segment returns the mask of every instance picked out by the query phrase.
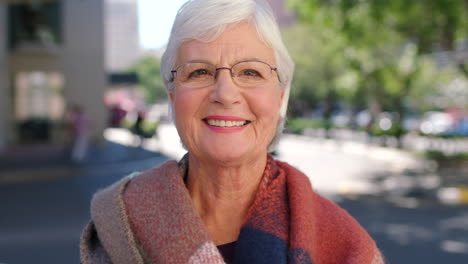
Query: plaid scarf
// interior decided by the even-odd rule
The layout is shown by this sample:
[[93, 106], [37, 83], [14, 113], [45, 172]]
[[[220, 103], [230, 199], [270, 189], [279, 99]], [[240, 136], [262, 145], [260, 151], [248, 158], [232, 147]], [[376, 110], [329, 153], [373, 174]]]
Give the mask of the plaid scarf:
[[[192, 202], [185, 185], [183, 177], [187, 170], [187, 162], [184, 158], [180, 164], [170, 161], [140, 174], [134, 174], [97, 193], [91, 204], [91, 221], [83, 231], [80, 245], [81, 251], [81, 260], [82, 264], [107, 263], [121, 264], [172, 263], [224, 263], [223, 259], [208, 233]], [[350, 215], [333, 203], [314, 192], [307, 177], [299, 171], [286, 163], [276, 161], [269, 157], [255, 200], [249, 210], [236, 244], [234, 263], [274, 263], [357, 264], [381, 264], [383, 260], [375, 243], [366, 232]]]
[[[367, 233], [350, 215], [333, 203], [323, 198], [313, 191], [308, 178], [299, 171], [286, 163], [276, 161], [269, 157], [254, 203], [249, 210], [236, 244], [234, 263], [339, 263], [372, 264], [383, 263], [382, 257], [374, 242]], [[178, 167], [168, 164], [138, 177], [129, 184], [125, 193], [125, 201], [132, 227], [144, 253], [152, 263], [223, 263], [222, 257], [206, 231], [201, 220], [192, 204], [181, 175], [186, 175], [188, 159], [184, 158]]]

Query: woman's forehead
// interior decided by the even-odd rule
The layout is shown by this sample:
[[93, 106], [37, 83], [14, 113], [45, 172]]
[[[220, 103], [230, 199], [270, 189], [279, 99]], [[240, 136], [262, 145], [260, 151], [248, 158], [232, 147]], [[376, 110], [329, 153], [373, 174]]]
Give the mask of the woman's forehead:
[[244, 60], [258, 60], [273, 64], [275, 64], [273, 50], [264, 43], [258, 36], [254, 27], [247, 23], [240, 23], [233, 26], [229, 26], [218, 38], [210, 42], [205, 42], [197, 40], [191, 40], [182, 44], [178, 51], [176, 64], [192, 61], [203, 61], [215, 64], [222, 63], [233, 63]]

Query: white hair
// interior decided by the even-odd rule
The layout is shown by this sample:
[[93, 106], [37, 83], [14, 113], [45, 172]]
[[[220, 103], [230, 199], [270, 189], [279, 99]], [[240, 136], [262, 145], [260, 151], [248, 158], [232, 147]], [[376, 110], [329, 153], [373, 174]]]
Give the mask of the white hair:
[[284, 95], [280, 111], [280, 119], [275, 137], [269, 147], [271, 151], [276, 144], [279, 137], [282, 132], [286, 115], [289, 92], [294, 70], [294, 64], [282, 40], [280, 31], [272, 10], [268, 3], [264, 0], [190, 0], [183, 5], [179, 10], [175, 19], [166, 49], [161, 60], [161, 74], [167, 91], [171, 91], [173, 87], [172, 75], [171, 70], [174, 69], [178, 51], [181, 45], [186, 42], [192, 40], [207, 42], [213, 41], [223, 33], [227, 26], [246, 21], [255, 27], [259, 38], [269, 47], [273, 49], [278, 74], [280, 82], [280, 86], [284, 91]]

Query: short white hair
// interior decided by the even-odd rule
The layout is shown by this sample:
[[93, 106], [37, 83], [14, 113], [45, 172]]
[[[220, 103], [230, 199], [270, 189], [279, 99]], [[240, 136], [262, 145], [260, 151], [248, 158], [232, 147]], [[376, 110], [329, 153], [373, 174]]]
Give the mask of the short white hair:
[[290, 88], [294, 70], [294, 64], [282, 40], [280, 31], [273, 12], [268, 3], [264, 0], [189, 0], [179, 10], [175, 19], [166, 49], [161, 60], [161, 73], [167, 92], [173, 89], [172, 73], [170, 71], [174, 69], [178, 51], [181, 45], [187, 41], [196, 40], [206, 42], [214, 41], [223, 33], [227, 26], [245, 21], [254, 26], [260, 39], [269, 47], [273, 49], [278, 74], [280, 82], [280, 86], [284, 91], [284, 95], [280, 112], [280, 120], [275, 137], [269, 147], [271, 151], [283, 129], [286, 114]]

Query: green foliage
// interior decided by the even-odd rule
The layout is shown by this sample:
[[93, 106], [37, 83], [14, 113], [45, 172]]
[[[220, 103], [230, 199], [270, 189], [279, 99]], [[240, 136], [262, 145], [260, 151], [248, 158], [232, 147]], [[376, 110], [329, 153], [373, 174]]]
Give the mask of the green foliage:
[[[144, 119], [146, 120], [143, 120], [141, 126], [142, 136], [148, 138], [152, 137], [155, 133], [158, 128], [159, 124], [159, 121], [148, 120]], [[124, 119], [123, 120], [121, 126], [131, 131], [134, 131], [135, 123], [135, 121], [130, 120], [126, 118]]]
[[[437, 68], [434, 64], [435, 59], [427, 54], [439, 50], [455, 51], [456, 41], [468, 39], [468, 1], [448, 0], [433, 0], [421, 1], [393, 0], [389, 1], [373, 0], [288, 0], [289, 6], [296, 11], [304, 27], [302, 36], [296, 32], [295, 45], [289, 45], [286, 36], [286, 42], [297, 62], [298, 74], [294, 77], [304, 79], [295, 81], [293, 87], [298, 89], [292, 97], [301, 100], [308, 98], [303, 90], [307, 81], [312, 82], [316, 101], [325, 99], [328, 91], [335, 91], [339, 101], [362, 108], [367, 106], [375, 116], [382, 110], [398, 113], [399, 119], [395, 120], [396, 127], [400, 127], [406, 111], [419, 112], [433, 109], [436, 96], [444, 96], [447, 102], [444, 106], [466, 106], [461, 100], [449, 99], [451, 93], [444, 87], [459, 74], [453, 67]], [[454, 60], [452, 64], [468, 76], [468, 68], [463, 61]], [[295, 50], [300, 40], [311, 45], [302, 44], [304, 48]], [[300, 73], [305, 70], [308, 74]]]
[[336, 104], [336, 97], [337, 95], [350, 101], [357, 87], [356, 76], [347, 66], [344, 54], [346, 47], [343, 38], [338, 35], [333, 31], [319, 25], [297, 24], [283, 31], [283, 36], [286, 44], [296, 64], [295, 73], [292, 85], [291, 96], [291, 108], [295, 116], [301, 116], [305, 114], [305, 109], [315, 108], [319, 103], [324, 102], [330, 106]]
[[386, 130], [381, 129], [378, 125], [373, 125], [369, 132], [370, 135], [377, 136], [390, 136], [398, 138], [407, 132], [399, 125], [398, 124], [394, 124], [390, 129]]
[[124, 118], [121, 123], [120, 125], [124, 128], [129, 129], [131, 129], [133, 127], [134, 123], [135, 122], [128, 119], [129, 118]]
[[454, 49], [452, 45], [458, 39], [463, 39], [467, 37], [468, 16], [465, 15], [468, 11], [468, 2], [459, 0], [417, 0], [413, 1], [401, 0], [384, 1], [380, 0], [337, 0], [333, 1], [321, 0], [289, 0], [289, 6], [297, 11], [302, 20], [311, 22], [316, 17], [324, 13], [344, 32], [349, 36], [355, 36], [359, 38], [368, 34], [365, 29], [376, 28], [386, 28], [416, 42], [420, 50], [424, 53], [430, 52], [436, 43], [448, 50]]
[[468, 161], [468, 152], [463, 153], [451, 154], [445, 154], [444, 152], [435, 150], [430, 150], [425, 152], [424, 152], [423, 156], [426, 158], [439, 161], [445, 161], [449, 160], [454, 161]]
[[138, 88], [143, 90], [144, 94], [145, 101], [151, 104], [163, 100], [167, 98], [166, 92], [160, 72], [160, 59], [156, 57], [148, 56], [143, 58], [130, 69], [138, 74], [139, 82]]
[[305, 128], [328, 128], [327, 121], [317, 119], [305, 118], [293, 118], [287, 120], [285, 126], [287, 131], [291, 133], [301, 134]]
[[159, 122], [157, 121], [144, 120], [142, 123], [142, 127], [143, 137], [147, 137], [148, 138], [152, 137], [155, 133], [159, 125]]

